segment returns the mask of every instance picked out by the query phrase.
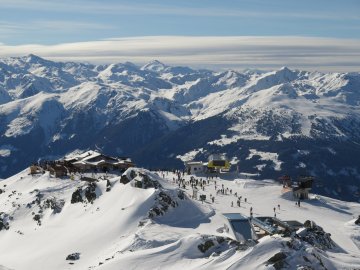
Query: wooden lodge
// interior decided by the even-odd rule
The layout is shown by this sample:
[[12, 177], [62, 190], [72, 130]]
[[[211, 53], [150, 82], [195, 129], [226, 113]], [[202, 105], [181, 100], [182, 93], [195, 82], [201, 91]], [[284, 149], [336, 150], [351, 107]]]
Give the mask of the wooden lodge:
[[300, 199], [308, 199], [309, 197], [309, 193], [312, 188], [313, 183], [314, 181], [314, 177], [310, 176], [299, 176], [298, 181], [294, 183], [293, 188], [293, 194], [295, 198]]
[[69, 170], [63, 164], [59, 164], [55, 163], [53, 164], [48, 164], [46, 170], [47, 170], [51, 173], [50, 174], [55, 176], [56, 177], [62, 177], [68, 175]]
[[101, 171], [106, 172], [116, 170], [124, 171], [130, 167], [134, 167], [135, 165], [130, 158], [121, 158], [108, 156], [96, 151], [88, 151], [79, 155], [70, 157], [65, 159], [65, 161], [72, 164], [77, 170], [82, 172], [87, 171]]
[[95, 151], [87, 151], [78, 155], [74, 155], [65, 158], [61, 160], [51, 161], [43, 161], [39, 163], [30, 166], [30, 174], [34, 175], [35, 174], [43, 173], [48, 170], [52, 176], [53, 175], [56, 177], [63, 177], [78, 172], [90, 172], [88, 171], [97, 172], [97, 171], [108, 172], [114, 170], [119, 170], [121, 173], [130, 167], [134, 167], [135, 165], [130, 158], [125, 158], [113, 157], [107, 156], [99, 152]]
[[288, 175], [284, 175], [278, 178], [281, 183], [282, 183], [284, 189], [285, 188], [290, 188], [292, 185], [291, 177]]

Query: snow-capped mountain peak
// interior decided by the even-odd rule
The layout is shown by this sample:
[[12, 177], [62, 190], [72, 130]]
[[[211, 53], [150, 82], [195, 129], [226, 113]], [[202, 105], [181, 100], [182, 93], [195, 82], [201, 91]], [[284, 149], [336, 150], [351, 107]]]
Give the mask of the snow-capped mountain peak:
[[166, 65], [157, 60], [153, 60], [141, 67], [141, 70], [145, 70], [155, 72], [160, 72], [164, 71], [167, 67]]
[[[136, 155], [141, 165], [158, 167], [165, 162], [170, 166], [179, 168], [183, 164], [175, 157], [192, 153], [199, 153], [193, 158], [205, 158], [213, 152], [228, 152], [249, 170], [267, 177], [274, 177], [280, 173], [279, 166], [274, 166], [259, 159], [247, 159], [246, 153], [256, 149], [262, 152], [277, 152], [285, 169], [294, 173], [301, 170], [310, 171], [325, 179], [341, 179], [346, 186], [332, 195], [355, 199], [353, 189], [358, 185], [360, 170], [354, 158], [344, 159], [343, 149], [347, 150], [349, 156], [357, 156], [360, 152], [359, 146], [360, 132], [360, 73], [324, 73], [293, 70], [286, 67], [270, 72], [248, 71], [242, 72], [233, 70], [218, 72], [181, 67], [172, 67], [155, 60], [141, 67], [128, 63], [96, 65], [69, 62], [59, 63], [31, 55], [24, 57], [0, 58], [0, 153], [6, 153], [0, 160], [0, 176], [7, 176], [41, 157], [64, 155], [70, 150], [94, 147], [106, 150], [113, 154]], [[310, 150], [309, 156], [300, 156], [296, 150]], [[323, 192], [330, 194], [333, 190], [323, 187]], [[341, 185], [335, 180], [329, 184], [333, 186]], [[158, 158], [152, 158], [155, 151]], [[321, 152], [321, 159], [316, 158]]]

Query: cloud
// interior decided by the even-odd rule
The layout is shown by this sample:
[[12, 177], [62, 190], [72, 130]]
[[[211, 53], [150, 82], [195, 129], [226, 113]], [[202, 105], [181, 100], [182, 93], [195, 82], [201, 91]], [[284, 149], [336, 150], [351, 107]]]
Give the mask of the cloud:
[[35, 20], [35, 21], [24, 23], [18, 22], [14, 22], [0, 21], [0, 36], [21, 35], [30, 31], [43, 31], [41, 32], [47, 31], [52, 32], [56, 31], [67, 32], [74, 32], [90, 30], [92, 31], [97, 30], [112, 29], [115, 27], [110, 25], [92, 22], [75, 21], [67, 20]]
[[148, 36], [145, 37], [118, 38], [103, 40], [52, 45], [29, 44], [25, 45], [11, 45], [0, 44], [0, 57], [27, 55], [31, 53], [47, 58], [60, 61], [77, 61], [97, 63], [109, 63], [130, 61], [135, 63], [142, 64], [154, 59], [157, 59], [171, 65], [186, 65], [196, 67], [217, 69], [230, 68], [236, 69], [255, 68], [271, 69], [285, 66], [301, 69], [327, 71], [360, 71], [360, 40], [352, 39], [282, 36], [255, 37], [251, 36], [228, 36], [224, 37], [216, 36]]
[[[226, 5], [220, 8], [219, 6], [197, 7], [175, 3], [167, 2], [167, 4], [155, 4], [144, 1], [143, 3], [126, 2], [122, 1], [115, 2], [101, 1], [79, 0], [76, 1], [72, 0], [52, 1], [46, 0], [32, 0], [30, 5], [28, 0], [1, 0], [1, 5], [3, 9], [19, 9], [37, 11], [51, 11], [82, 14], [136, 14], [159, 15], [199, 16], [214, 17], [231, 17], [264, 18], [281, 18], [294, 19], [292, 18], [305, 19], [326, 20], [339, 21], [360, 20], [360, 15], [356, 13], [343, 15], [344, 13], [324, 11], [315, 10], [314, 12], [310, 11], [306, 12], [289, 10], [280, 12], [268, 12], [268, 10], [261, 11], [250, 8], [226, 8]], [[258, 5], [271, 6], [267, 0], [256, 3]]]

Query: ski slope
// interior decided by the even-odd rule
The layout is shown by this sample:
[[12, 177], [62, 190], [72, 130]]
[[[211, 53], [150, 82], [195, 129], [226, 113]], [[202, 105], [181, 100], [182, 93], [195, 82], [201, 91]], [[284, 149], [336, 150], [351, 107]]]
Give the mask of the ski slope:
[[[77, 188], [84, 188], [87, 184], [76, 177], [75, 180], [55, 178], [47, 173], [33, 176], [29, 175], [27, 170], [21, 172], [0, 182], [0, 211], [8, 214], [9, 230], [0, 230], [0, 269], [127, 269], [273, 269], [272, 265], [266, 262], [279, 251], [287, 254], [285, 269], [296, 269], [300, 265], [311, 264], [318, 269], [355, 269], [360, 267], [360, 227], [354, 224], [354, 220], [360, 213], [359, 204], [340, 201], [312, 194], [311, 199], [301, 202], [301, 207], [295, 206], [295, 202], [289, 192], [284, 192], [281, 185], [271, 180], [260, 181], [251, 179], [242, 179], [234, 175], [223, 174], [210, 180], [199, 193], [207, 195], [207, 200], [202, 203], [191, 198], [192, 190], [188, 185], [180, 189], [189, 195], [180, 200], [178, 184], [174, 182], [175, 175], [171, 172], [151, 172], [138, 168], [133, 170], [137, 176], [132, 178], [130, 169], [125, 174], [132, 180], [126, 184], [120, 183], [120, 176], [113, 174], [99, 174], [95, 177], [108, 177], [112, 190], [107, 191], [107, 180], [97, 181], [94, 202], [85, 201], [71, 204], [72, 195]], [[226, 239], [231, 235], [223, 230], [224, 220], [222, 213], [239, 213], [248, 216], [251, 206], [255, 216], [274, 216], [273, 207], [276, 207], [277, 218], [284, 220], [297, 220], [301, 222], [312, 220], [330, 234], [336, 246], [328, 250], [321, 250], [306, 243], [299, 243], [299, 249], [289, 249], [286, 244], [292, 240], [278, 235], [262, 237], [257, 245], [242, 249], [227, 240], [219, 244], [217, 236]], [[236, 200], [235, 195], [216, 195], [215, 180], [218, 187], [222, 185], [243, 198], [241, 207], [231, 206], [231, 202]], [[151, 188], [144, 189], [135, 187], [137, 181], [143, 181], [143, 176], [163, 186], [159, 189]], [[149, 211], [171, 197], [167, 208], [162, 215], [149, 216]], [[215, 245], [203, 253], [197, 247], [207, 239], [213, 239]], [[59, 212], [44, 206], [48, 198], [63, 206]], [[68, 255], [76, 252], [80, 254], [79, 260], [71, 261], [65, 259]], [[41, 217], [41, 226], [33, 219], [38, 213]], [[209, 199], [210, 194], [216, 197], [213, 204]], [[190, 176], [184, 175], [185, 181], [190, 180]], [[161, 199], [160, 192], [168, 194]], [[304, 256], [308, 258], [309, 262], [302, 260]]]

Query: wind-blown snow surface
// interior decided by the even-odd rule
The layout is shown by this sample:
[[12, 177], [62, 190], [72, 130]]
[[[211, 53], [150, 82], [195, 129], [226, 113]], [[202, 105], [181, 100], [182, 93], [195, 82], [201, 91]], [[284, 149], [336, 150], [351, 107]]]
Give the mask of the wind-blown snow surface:
[[[114, 175], [109, 180], [112, 190], [106, 191], [108, 182], [104, 180], [97, 183], [95, 200], [91, 203], [86, 200], [76, 203], [71, 203], [73, 193], [77, 188], [87, 186], [83, 181], [55, 178], [47, 174], [31, 176], [25, 171], [0, 182], [0, 211], [8, 215], [9, 229], [0, 230], [0, 261], [5, 269], [102, 269], [273, 269], [267, 261], [280, 251], [288, 255], [284, 265], [285, 269], [295, 269], [301, 265], [310, 265], [318, 269], [354, 269], [360, 268], [359, 226], [354, 224], [354, 219], [359, 213], [359, 204], [344, 202], [320, 196], [314, 196], [299, 207], [295, 206], [290, 194], [282, 192], [282, 186], [271, 181], [231, 178], [227, 180], [220, 178], [212, 179], [200, 193], [206, 194], [208, 199], [210, 194], [215, 194], [214, 183], [227, 187], [247, 199], [247, 203], [242, 203], [241, 207], [231, 207], [231, 202], [237, 199], [232, 195], [216, 195], [214, 205], [207, 200], [204, 204], [186, 197], [180, 200], [178, 186], [171, 180], [176, 176], [171, 173], [161, 173], [165, 179], [142, 169], [131, 169], [162, 185], [161, 190], [152, 188], [144, 189], [134, 187], [133, 181], [125, 185], [119, 182], [120, 177]], [[248, 216], [250, 207], [253, 207], [254, 216], [264, 215], [273, 216], [273, 210], [279, 203], [282, 207], [276, 211], [279, 219], [304, 221], [309, 219], [314, 221], [328, 232], [335, 243], [334, 248], [322, 250], [304, 242], [295, 247], [289, 248], [290, 238], [278, 235], [263, 237], [257, 245], [238, 250], [235, 245], [219, 244], [202, 253], [197, 246], [210, 237], [229, 237], [222, 229], [224, 222], [221, 212], [239, 212]], [[161, 191], [167, 194], [178, 204], [169, 207], [162, 216], [149, 217], [149, 211], [160, 202], [158, 196]], [[80, 253], [80, 259], [73, 261], [64, 260], [70, 253]], [[60, 207], [46, 207], [47, 200], [51, 200]], [[39, 214], [41, 225], [33, 218]], [[188, 186], [184, 191], [191, 192]], [[98, 173], [95, 177], [104, 177]]]
[[[236, 158], [244, 171], [251, 173], [259, 173], [262, 178], [274, 178], [284, 173], [290, 174], [294, 177], [303, 173], [315, 175], [321, 184], [316, 188], [324, 194], [349, 200], [359, 200], [360, 170], [356, 157], [360, 155], [360, 73], [323, 73], [292, 70], [285, 68], [270, 72], [248, 71], [242, 73], [235, 71], [214, 72], [207, 70], [195, 70], [188, 67], [171, 67], [154, 60], [141, 68], [129, 62], [103, 65], [52, 62], [33, 55], [23, 57], [1, 59], [0, 65], [0, 177], [8, 177], [41, 158], [61, 157], [74, 149], [98, 148], [112, 155], [125, 155], [133, 157], [138, 165], [149, 167], [182, 167], [182, 161], [176, 157], [188, 156], [198, 150], [194, 158], [203, 160], [212, 153], [227, 153], [230, 159]], [[277, 161], [264, 160], [255, 155], [248, 160], [251, 151], [277, 154]]]

